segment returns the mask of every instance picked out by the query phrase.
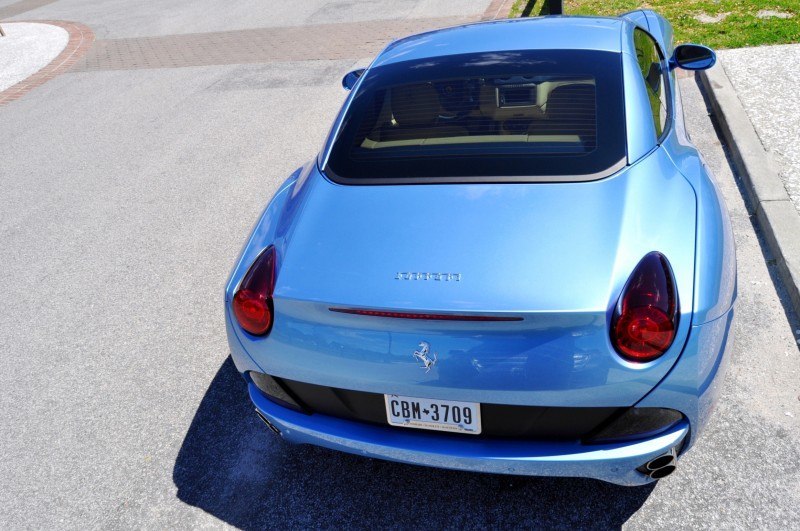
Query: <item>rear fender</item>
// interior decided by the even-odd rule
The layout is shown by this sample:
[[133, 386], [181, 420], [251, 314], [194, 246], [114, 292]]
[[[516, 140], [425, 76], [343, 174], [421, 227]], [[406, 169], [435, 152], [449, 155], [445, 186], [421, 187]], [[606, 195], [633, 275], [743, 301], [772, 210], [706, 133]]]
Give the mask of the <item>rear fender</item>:
[[733, 322], [735, 309], [731, 308], [725, 314], [710, 322], [692, 326], [688, 340], [679, 360], [665, 378], [644, 398], [635, 406], [640, 407], [662, 407], [675, 409], [682, 412], [689, 420], [691, 431], [691, 437], [684, 449], [685, 451], [703, 431], [718, 399], [730, 361], [734, 329]]
[[666, 139], [664, 147], [678, 170], [692, 187], [697, 198], [697, 216], [693, 313], [693, 324], [702, 324], [719, 318], [731, 309], [737, 297], [737, 274], [735, 242], [727, 207], [720, 191], [702, 157], [681, 129], [673, 131]]
[[275, 245], [279, 257], [283, 256], [289, 241], [293, 222], [298, 218], [297, 213], [301, 208], [311, 184], [308, 179], [309, 175], [315, 168], [314, 162], [310, 162], [302, 167], [297, 169], [280, 187], [274, 195], [254, 226], [230, 274], [225, 290], [226, 309], [232, 299], [237, 286], [257, 256], [269, 245]]

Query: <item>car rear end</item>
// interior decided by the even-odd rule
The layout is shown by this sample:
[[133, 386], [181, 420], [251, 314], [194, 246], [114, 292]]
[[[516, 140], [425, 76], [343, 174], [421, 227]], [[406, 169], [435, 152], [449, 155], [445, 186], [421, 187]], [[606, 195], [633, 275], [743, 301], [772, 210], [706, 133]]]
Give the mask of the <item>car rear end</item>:
[[292, 178], [277, 194], [245, 248], [226, 289], [226, 315], [231, 351], [261, 418], [287, 440], [403, 462], [458, 469], [515, 474], [591, 477], [628, 485], [642, 484], [672, 472], [676, 455], [689, 440], [694, 412], [673, 406], [670, 399], [643, 407], [699, 336], [692, 333], [696, 194], [663, 150], [656, 149], [633, 165], [627, 164], [620, 53], [546, 50], [425, 58], [368, 70], [320, 161]]
[[[428, 186], [341, 187], [327, 181], [313, 169], [296, 194], [308, 196], [288, 237], [261, 240], [245, 256], [228, 289], [228, 317], [231, 348], [238, 365], [247, 371], [251, 395], [260, 412], [291, 441], [310, 442], [398, 460], [501, 472], [554, 474], [599, 476], [598, 470], [618, 470], [632, 477], [612, 479], [628, 483], [647, 478], [633, 470], [684, 439], [689, 423], [671, 408], [654, 408], [640, 416], [634, 407], [672, 369], [686, 341], [691, 319], [692, 251], [684, 242], [693, 235], [693, 221], [682, 205], [692, 193], [684, 179], [666, 179], [657, 191], [667, 211], [671, 237], [659, 236], [659, 247], [670, 260], [668, 273], [675, 285], [675, 338], [657, 359], [642, 362], [624, 357], [616, 349], [611, 327], [625, 286], [654, 243], [640, 238], [643, 232], [663, 226], [664, 212], [640, 207], [639, 195], [652, 192], [635, 171], [575, 187], [569, 184], [440, 185]], [[231, 307], [245, 274], [270, 245], [274, 245], [276, 280], [270, 296], [273, 313], [271, 328], [265, 336], [243, 331]], [[415, 405], [431, 407], [409, 399], [467, 403], [473, 423], [465, 423], [465, 412], [450, 422], [466, 429], [439, 433], [413, 426]], [[407, 208], [423, 190], [426, 204], [452, 206], [431, 211], [426, 217], [409, 216]], [[391, 426], [393, 400], [406, 401], [412, 427]], [[596, 460], [614, 448], [626, 466], [610, 467]], [[668, 437], [655, 446], [648, 442], [653, 433]], [[446, 235], [427, 228], [447, 225]], [[459, 460], [448, 461], [451, 453], [464, 451]], [[464, 200], [469, 194], [480, 192], [480, 200]], [[436, 447], [440, 457], [423, 455]], [[664, 171], [646, 163], [644, 171]]]

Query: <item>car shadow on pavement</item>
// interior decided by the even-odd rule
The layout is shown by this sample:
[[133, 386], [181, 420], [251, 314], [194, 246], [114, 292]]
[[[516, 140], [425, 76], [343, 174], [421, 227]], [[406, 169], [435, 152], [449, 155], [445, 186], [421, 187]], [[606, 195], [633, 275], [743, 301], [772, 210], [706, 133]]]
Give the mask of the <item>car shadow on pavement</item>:
[[173, 471], [173, 479], [181, 501], [200, 508], [231, 525], [244, 529], [330, 527], [385, 528], [567, 527], [618, 528], [643, 504], [653, 490], [653, 485], [632, 488], [617, 486], [594, 480], [505, 476], [442, 470], [387, 462], [345, 454], [315, 447], [290, 445], [274, 435], [257, 418], [250, 403], [244, 382], [229, 357], [218, 371], [200, 405], [181, 447]]

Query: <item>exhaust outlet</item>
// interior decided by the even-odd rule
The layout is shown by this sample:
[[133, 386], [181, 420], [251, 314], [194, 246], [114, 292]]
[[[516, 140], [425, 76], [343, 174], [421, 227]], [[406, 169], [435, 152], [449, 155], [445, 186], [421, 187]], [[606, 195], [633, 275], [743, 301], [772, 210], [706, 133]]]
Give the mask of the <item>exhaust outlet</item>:
[[647, 463], [645, 467], [648, 471], [653, 472], [663, 468], [674, 464], [675, 460], [674, 454], [670, 453], [655, 458]]
[[678, 468], [674, 465], [669, 465], [653, 471], [649, 474], [649, 477], [656, 480], [666, 477], [674, 472]]
[[266, 425], [272, 432], [279, 435], [281, 434], [280, 430], [269, 421], [261, 412], [256, 409], [256, 413], [257, 415]]
[[669, 452], [660, 456], [654, 458], [638, 469], [641, 472], [645, 474], [649, 477], [656, 480], [666, 477], [673, 473], [677, 468], [677, 460], [676, 449], [672, 448]]

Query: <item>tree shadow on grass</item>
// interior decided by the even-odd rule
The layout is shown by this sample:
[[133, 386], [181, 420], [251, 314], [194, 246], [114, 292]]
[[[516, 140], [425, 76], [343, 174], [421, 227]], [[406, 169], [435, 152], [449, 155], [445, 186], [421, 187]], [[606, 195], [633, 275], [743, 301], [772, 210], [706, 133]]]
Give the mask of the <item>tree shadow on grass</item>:
[[559, 0], [528, 0], [525, 4], [520, 13], [520, 18], [528, 17], [545, 16], [551, 14], [552, 8], [554, 4], [559, 2]]
[[204, 510], [229, 524], [244, 529], [318, 527], [397, 528], [559, 527], [580, 528], [618, 528], [641, 506], [653, 490], [653, 486], [627, 488], [592, 480], [557, 478], [532, 478], [459, 472], [406, 465], [359, 457], [314, 447], [289, 445], [271, 433], [257, 418], [250, 403], [244, 383], [229, 357], [217, 373], [201, 403], [180, 450], [172, 473], [180, 500]]

